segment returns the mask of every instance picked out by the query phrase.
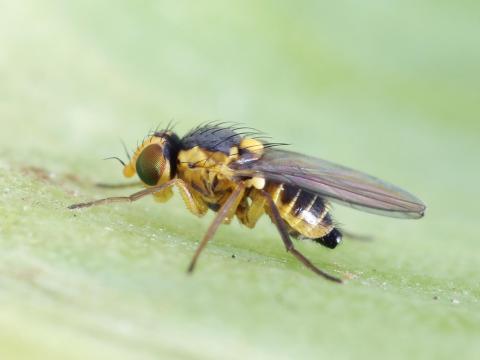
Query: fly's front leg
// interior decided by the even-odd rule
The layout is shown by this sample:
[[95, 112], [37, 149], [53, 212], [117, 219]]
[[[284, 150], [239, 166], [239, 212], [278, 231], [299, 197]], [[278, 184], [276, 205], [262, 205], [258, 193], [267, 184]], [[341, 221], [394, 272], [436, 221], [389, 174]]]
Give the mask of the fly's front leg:
[[161, 191], [172, 186], [176, 183], [177, 179], [173, 179], [163, 184], [151, 187], [148, 188], [135, 193], [129, 196], [117, 197], [111, 197], [93, 201], [84, 203], [73, 204], [68, 207], [70, 209], [77, 209], [82, 208], [113, 203], [126, 202], [132, 202], [140, 199], [144, 197]]
[[295, 248], [293, 243], [290, 238], [287, 227], [277, 207], [270, 194], [262, 189], [262, 192], [267, 202], [268, 207], [272, 216], [272, 220], [276, 226], [281, 236], [287, 251], [291, 253], [301, 262], [308, 268], [315, 273], [327, 279], [338, 283], [342, 283], [342, 280], [327, 273], [323, 271], [318, 268], [300, 252]]
[[180, 179], [177, 179], [176, 185], [185, 204], [189, 211], [196, 215], [200, 217], [206, 214], [208, 210], [208, 206], [206, 204], [201, 198], [197, 191], [190, 189], [184, 181]]

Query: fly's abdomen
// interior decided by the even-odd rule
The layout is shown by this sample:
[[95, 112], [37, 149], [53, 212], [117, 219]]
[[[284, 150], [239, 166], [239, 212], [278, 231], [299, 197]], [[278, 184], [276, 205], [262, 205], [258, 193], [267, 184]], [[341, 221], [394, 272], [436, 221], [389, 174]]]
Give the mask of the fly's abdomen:
[[319, 196], [292, 185], [286, 184], [271, 183], [266, 185], [266, 189], [271, 195], [280, 212], [282, 217], [290, 227], [291, 235], [313, 239], [317, 239], [325, 237], [335, 229], [331, 219], [326, 202]]

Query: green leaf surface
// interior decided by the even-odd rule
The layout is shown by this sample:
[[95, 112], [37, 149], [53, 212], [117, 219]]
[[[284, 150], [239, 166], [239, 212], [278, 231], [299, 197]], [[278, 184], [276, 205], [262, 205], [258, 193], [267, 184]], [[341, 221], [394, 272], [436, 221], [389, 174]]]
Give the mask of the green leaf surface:
[[[0, 359], [406, 359], [478, 359], [480, 352], [479, 206], [480, 192], [480, 48], [479, 3], [471, 1], [361, 1], [321, 2], [233, 1], [18, 1], [3, 2], [0, 22]], [[236, 224], [223, 226], [202, 255], [195, 274], [187, 277], [185, 269], [213, 214], [200, 219], [190, 214], [177, 196], [164, 205], [147, 198], [134, 204], [106, 206], [73, 212], [65, 208], [73, 203], [132, 191], [97, 189], [93, 182], [123, 182], [120, 165], [100, 159], [122, 153], [120, 138], [132, 147], [151, 129], [174, 118], [180, 135], [203, 120], [239, 121], [268, 132], [276, 141], [292, 143], [292, 149], [357, 168], [393, 182], [420, 196], [428, 204], [427, 216], [419, 222], [382, 218], [335, 206], [334, 217], [348, 231], [375, 236], [371, 243], [346, 239], [334, 252], [306, 241], [296, 244], [320, 268], [350, 280], [344, 285], [335, 285], [313, 275], [286, 252], [270, 220], [264, 218], [253, 231]]]

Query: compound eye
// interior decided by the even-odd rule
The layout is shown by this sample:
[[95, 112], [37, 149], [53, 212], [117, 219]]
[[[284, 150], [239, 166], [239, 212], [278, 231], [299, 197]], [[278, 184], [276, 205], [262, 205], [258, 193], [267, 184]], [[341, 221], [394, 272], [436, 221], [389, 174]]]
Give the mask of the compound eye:
[[139, 156], [136, 163], [136, 170], [138, 175], [143, 182], [148, 185], [153, 186], [157, 185], [161, 177], [165, 167], [165, 161], [162, 147], [158, 145], [154, 144], [146, 147]]

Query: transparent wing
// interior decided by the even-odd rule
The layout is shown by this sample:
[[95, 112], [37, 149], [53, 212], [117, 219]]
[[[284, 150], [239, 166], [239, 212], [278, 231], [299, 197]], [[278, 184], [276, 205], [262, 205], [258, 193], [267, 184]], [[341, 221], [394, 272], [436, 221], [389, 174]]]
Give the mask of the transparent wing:
[[272, 181], [292, 184], [331, 200], [361, 210], [391, 217], [416, 218], [421, 218], [424, 214], [426, 207], [422, 201], [410, 193], [386, 182], [361, 172], [323, 160], [288, 151], [275, 149], [267, 149], [265, 153], [260, 159], [253, 161], [238, 162], [232, 165], [236, 175], [240, 177], [260, 176]]

